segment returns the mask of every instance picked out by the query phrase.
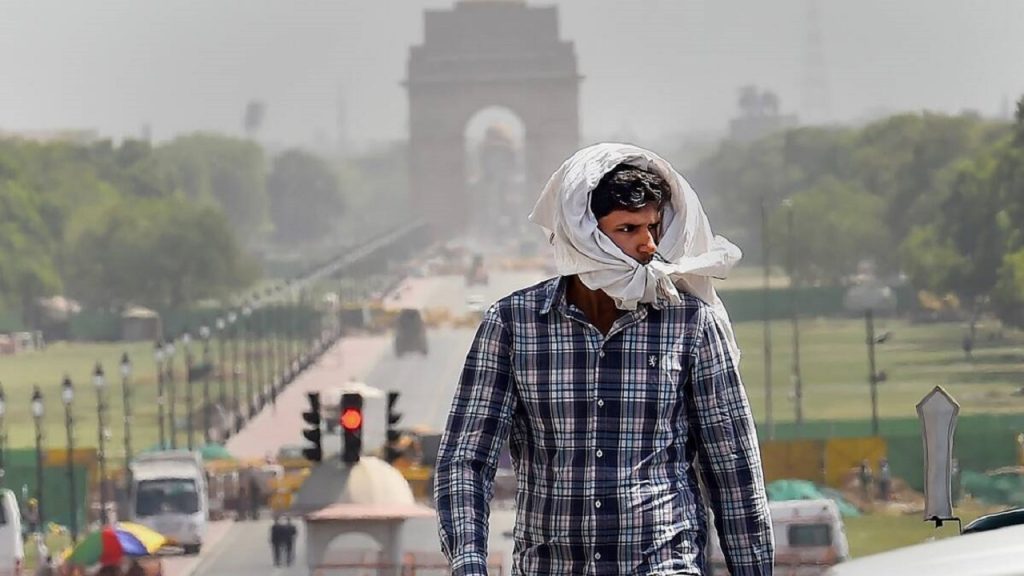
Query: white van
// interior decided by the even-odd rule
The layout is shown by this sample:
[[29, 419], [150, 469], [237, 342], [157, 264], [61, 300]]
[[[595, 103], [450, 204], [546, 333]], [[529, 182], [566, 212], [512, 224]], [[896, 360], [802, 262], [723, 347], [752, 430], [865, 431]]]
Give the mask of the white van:
[[[849, 547], [841, 514], [835, 502], [830, 499], [773, 501], [769, 504], [775, 543], [775, 576], [815, 576], [825, 574], [833, 565], [849, 560]], [[728, 574], [716, 530], [711, 529], [709, 562], [713, 576], [722, 576]]]
[[20, 509], [14, 493], [8, 489], [0, 489], [0, 576], [13, 576], [21, 574], [24, 561], [24, 552], [22, 534], [22, 527]]
[[139, 455], [130, 466], [131, 477], [130, 517], [133, 521], [146, 526], [166, 536], [174, 543], [183, 547], [186, 553], [194, 554], [200, 551], [206, 531], [209, 511], [209, 497], [204, 468], [199, 454], [185, 450], [170, 450]]

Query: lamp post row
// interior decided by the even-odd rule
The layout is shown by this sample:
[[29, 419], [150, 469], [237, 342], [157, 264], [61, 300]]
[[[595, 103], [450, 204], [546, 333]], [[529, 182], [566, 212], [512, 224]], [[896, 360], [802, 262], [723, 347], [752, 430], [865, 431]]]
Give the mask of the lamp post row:
[[[214, 323], [217, 330], [218, 398], [221, 406], [227, 407], [227, 373], [223, 367], [227, 358], [225, 341], [226, 333], [230, 329], [230, 384], [234, 421], [230, 431], [237, 431], [269, 401], [273, 401], [283, 385], [294, 377], [301, 359], [309, 353], [300, 348], [319, 341], [319, 336], [300, 343], [293, 341], [298, 331], [298, 319], [290, 317], [282, 321], [282, 314], [261, 314], [256, 323], [252, 322], [254, 300], [237, 313], [231, 312]], [[174, 361], [177, 350], [173, 340], [157, 342], [154, 346], [157, 380], [157, 412], [160, 447], [177, 448]], [[106, 377], [101, 364], [97, 362], [92, 371], [92, 381], [96, 391], [96, 428], [99, 487], [100, 521], [109, 522], [110, 495], [106, 472], [106, 445], [111, 439], [108, 417], [109, 405], [106, 396]], [[74, 413], [75, 387], [71, 377], [67, 375], [61, 380], [60, 399], [64, 407], [67, 450], [66, 458], [68, 481], [72, 488], [70, 496], [70, 530], [73, 541], [79, 537], [78, 498], [76, 487], [75, 417]], [[34, 384], [32, 396], [32, 415], [35, 426], [36, 472], [35, 519], [39, 528], [45, 524], [43, 485], [45, 457], [43, 451], [45, 406], [42, 388]], [[124, 469], [127, 477], [128, 466], [133, 454], [131, 436], [133, 417], [131, 360], [126, 352], [121, 358], [120, 367], [124, 433]], [[184, 352], [186, 373], [187, 447], [195, 450], [193, 379], [196, 369], [190, 346], [191, 338], [186, 331], [179, 340]], [[199, 330], [204, 343], [203, 358], [204, 441], [211, 441], [210, 379], [211, 369], [210, 329], [204, 326]], [[3, 387], [0, 382], [0, 483], [3, 483], [7, 447], [6, 410], [7, 405]], [[240, 365], [239, 339], [245, 345], [242, 353], [244, 368]], [[245, 400], [241, 397], [244, 384]]]
[[[268, 314], [265, 310], [254, 320], [253, 315], [256, 299], [239, 310], [216, 319], [218, 401], [234, 418], [234, 422], [222, 423], [224, 436], [236, 432], [268, 402], [274, 400], [282, 387], [291, 380], [300, 368], [299, 364], [311, 351], [301, 349], [323, 345], [320, 334], [301, 343], [293, 342], [299, 331], [299, 320], [294, 314], [284, 319], [280, 313]], [[161, 448], [177, 448], [176, 384], [174, 370], [176, 343], [172, 340], [155, 343], [153, 351], [156, 371], [158, 436]], [[91, 375], [97, 396], [97, 461], [99, 478], [100, 520], [108, 522], [107, 443], [111, 437], [108, 421], [107, 379], [102, 364], [97, 362]], [[75, 420], [74, 415], [75, 388], [70, 376], [65, 375], [61, 384], [61, 401], [64, 407], [66, 439], [66, 471], [71, 491], [69, 501], [69, 529], [72, 540], [77, 542], [79, 534], [78, 497], [76, 482]], [[31, 399], [31, 412], [34, 424], [36, 459], [35, 521], [39, 529], [45, 524], [43, 481], [45, 462], [43, 449], [45, 406], [43, 391], [34, 384]], [[125, 352], [120, 359], [121, 390], [123, 410], [124, 469], [127, 477], [128, 466], [133, 454], [131, 433], [133, 423], [132, 362]], [[211, 400], [209, 387], [212, 370], [209, 328], [202, 326], [199, 331], [203, 341], [202, 361], [204, 441], [211, 442]], [[180, 339], [186, 366], [187, 447], [195, 450], [193, 418], [193, 377], [197, 371], [191, 349], [191, 336], [186, 331]], [[7, 446], [7, 398], [0, 382], [0, 485], [4, 482]], [[233, 402], [228, 404], [228, 372], [224, 367], [227, 356], [226, 337], [231, 338], [230, 355], [230, 387]], [[300, 293], [290, 289], [291, 294], [303, 301]], [[239, 339], [244, 349], [239, 352]]]

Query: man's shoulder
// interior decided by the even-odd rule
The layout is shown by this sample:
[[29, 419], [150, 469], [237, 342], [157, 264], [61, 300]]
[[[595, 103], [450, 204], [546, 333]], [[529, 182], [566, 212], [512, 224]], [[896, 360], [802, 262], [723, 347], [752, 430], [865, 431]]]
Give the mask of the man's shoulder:
[[522, 317], [522, 314], [538, 313], [543, 310], [548, 301], [553, 298], [560, 285], [561, 277], [555, 277], [546, 279], [535, 284], [515, 291], [499, 299], [494, 305], [495, 310], [503, 320], [514, 317]]
[[711, 305], [697, 297], [689, 293], [679, 290], [680, 300], [678, 303], [671, 303], [662, 307], [662, 312], [668, 320], [676, 322], [681, 322], [697, 324], [701, 324], [712, 310]]

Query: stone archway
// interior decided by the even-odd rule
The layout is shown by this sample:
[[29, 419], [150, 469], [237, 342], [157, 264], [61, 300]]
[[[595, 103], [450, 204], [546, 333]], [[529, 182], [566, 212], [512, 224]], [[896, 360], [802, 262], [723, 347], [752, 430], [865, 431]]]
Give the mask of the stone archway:
[[579, 138], [578, 98], [580, 80], [573, 43], [558, 39], [558, 15], [556, 7], [533, 7], [520, 0], [467, 1], [458, 1], [452, 10], [426, 11], [424, 43], [411, 49], [406, 84], [410, 106], [410, 182], [416, 211], [432, 224], [436, 235], [446, 236], [459, 232], [467, 220], [464, 132], [469, 119], [480, 110], [494, 105], [510, 109], [524, 124], [524, 160], [527, 193], [535, 195], [553, 170], [578, 147]]

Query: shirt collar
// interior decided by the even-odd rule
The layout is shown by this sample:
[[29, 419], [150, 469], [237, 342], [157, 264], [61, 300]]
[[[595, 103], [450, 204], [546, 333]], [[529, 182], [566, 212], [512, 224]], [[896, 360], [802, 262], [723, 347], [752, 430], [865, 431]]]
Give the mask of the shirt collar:
[[545, 287], [545, 297], [540, 311], [542, 315], [548, 314], [557, 303], [564, 299], [565, 285], [566, 276], [560, 276], [550, 279]]

